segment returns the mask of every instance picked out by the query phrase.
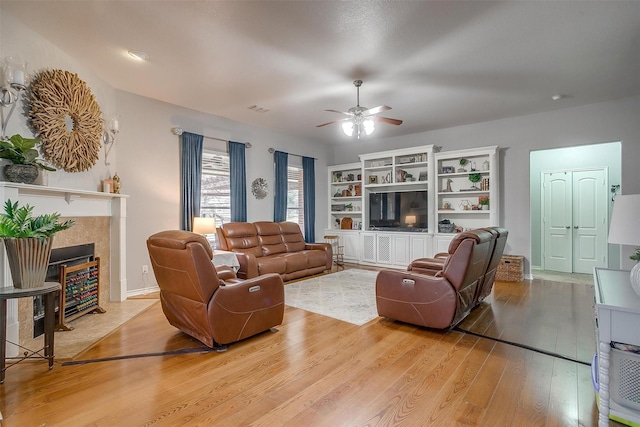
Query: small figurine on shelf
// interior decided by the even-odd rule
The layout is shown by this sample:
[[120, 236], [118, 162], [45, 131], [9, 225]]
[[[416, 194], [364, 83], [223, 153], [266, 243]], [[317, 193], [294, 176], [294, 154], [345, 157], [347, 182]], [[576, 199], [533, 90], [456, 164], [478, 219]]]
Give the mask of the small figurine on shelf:
[[121, 180], [117, 173], [113, 175], [113, 191], [115, 194], [119, 194], [120, 193], [121, 185]]

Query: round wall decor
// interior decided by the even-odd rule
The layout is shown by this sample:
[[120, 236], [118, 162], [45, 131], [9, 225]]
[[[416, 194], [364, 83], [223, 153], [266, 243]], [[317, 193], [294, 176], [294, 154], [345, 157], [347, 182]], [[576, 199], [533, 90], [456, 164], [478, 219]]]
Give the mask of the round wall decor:
[[78, 172], [88, 170], [96, 163], [101, 145], [103, 130], [103, 123], [101, 110], [89, 88], [76, 74], [62, 70], [43, 70], [34, 77], [30, 90], [30, 115], [31, 123], [41, 140], [44, 157], [54, 165], [68, 172]]
[[262, 178], [257, 178], [252, 182], [251, 189], [252, 193], [256, 199], [262, 199], [266, 197], [268, 193], [268, 185], [266, 181]]

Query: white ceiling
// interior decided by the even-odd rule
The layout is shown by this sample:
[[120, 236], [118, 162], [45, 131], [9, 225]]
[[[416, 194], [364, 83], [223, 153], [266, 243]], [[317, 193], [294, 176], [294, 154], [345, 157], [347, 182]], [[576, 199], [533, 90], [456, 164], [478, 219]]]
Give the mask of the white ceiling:
[[[401, 126], [379, 124], [372, 138], [391, 137], [614, 99], [640, 94], [640, 1], [214, 1], [20, 1], [2, 0], [2, 7], [93, 71], [115, 88], [227, 118], [327, 143], [348, 143], [337, 124], [317, 129], [316, 125], [343, 117], [324, 109], [346, 110], [357, 103], [353, 79], [365, 80], [359, 95], [362, 106], [390, 105], [393, 109], [380, 115], [404, 120]], [[131, 61], [125, 53], [130, 49], [144, 50], [150, 57], [144, 64]], [[248, 109], [252, 105], [263, 106], [271, 111], [259, 114]], [[550, 99], [555, 93], [567, 96], [557, 102]]]

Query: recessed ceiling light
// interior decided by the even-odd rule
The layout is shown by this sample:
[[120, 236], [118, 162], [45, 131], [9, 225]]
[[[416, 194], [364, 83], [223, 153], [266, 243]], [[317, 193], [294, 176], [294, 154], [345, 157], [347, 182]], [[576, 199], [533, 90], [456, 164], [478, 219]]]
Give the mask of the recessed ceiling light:
[[129, 50], [128, 53], [129, 55], [137, 60], [142, 61], [144, 61], [148, 59], [148, 55], [144, 52], [139, 50]]
[[552, 96], [552, 100], [556, 101], [564, 98], [564, 95], [558, 94]]

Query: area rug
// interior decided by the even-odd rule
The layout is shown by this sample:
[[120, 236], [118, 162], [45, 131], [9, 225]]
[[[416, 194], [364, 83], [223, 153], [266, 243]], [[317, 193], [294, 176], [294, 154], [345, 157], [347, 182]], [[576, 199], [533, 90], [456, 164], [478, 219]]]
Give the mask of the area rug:
[[378, 272], [374, 271], [355, 269], [349, 269], [285, 285], [285, 304], [291, 306], [354, 324], [360, 326], [378, 317], [375, 298], [375, 280]]

